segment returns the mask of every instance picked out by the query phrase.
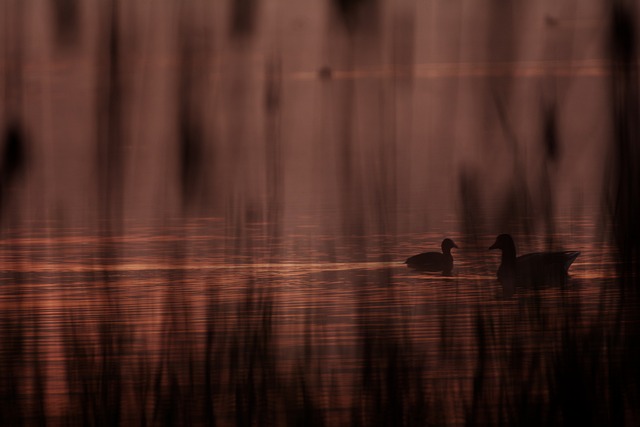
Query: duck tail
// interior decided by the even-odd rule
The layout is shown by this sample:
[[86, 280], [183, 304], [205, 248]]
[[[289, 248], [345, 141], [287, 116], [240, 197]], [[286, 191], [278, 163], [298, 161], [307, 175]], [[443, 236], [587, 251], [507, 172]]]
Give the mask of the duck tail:
[[569, 271], [568, 270], [570, 266], [580, 254], [580, 252], [578, 251], [569, 251], [564, 253], [565, 255], [565, 261], [564, 265], [565, 267], [565, 271]]

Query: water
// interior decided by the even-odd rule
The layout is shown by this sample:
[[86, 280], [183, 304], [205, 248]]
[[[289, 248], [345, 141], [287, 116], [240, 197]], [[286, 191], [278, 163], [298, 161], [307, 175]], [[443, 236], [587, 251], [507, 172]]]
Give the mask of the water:
[[[640, 275], [637, 128], [636, 10], [633, 2], [592, 0], [550, 2], [334, 0], [309, 2], [245, 0], [105, 1], [96, 6], [73, 0], [6, 0], [2, 7], [0, 39], [0, 425], [300, 425], [389, 426], [438, 425], [639, 425], [640, 385], [637, 279]], [[508, 296], [494, 277], [500, 257], [486, 249], [504, 231], [516, 235], [519, 253], [560, 249], [581, 251], [566, 286], [524, 289]], [[450, 277], [416, 272], [401, 264], [410, 255], [437, 248], [444, 236], [457, 241], [455, 273]]]
[[[501, 405], [517, 405], [518, 392], [548, 405], [557, 388], [549, 375], [566, 345], [566, 335], [613, 329], [619, 296], [612, 268], [607, 263], [607, 246], [591, 240], [592, 225], [584, 221], [576, 228], [583, 234], [557, 235], [582, 253], [572, 267], [568, 286], [519, 291], [512, 297], [505, 297], [495, 275], [500, 256], [463, 246], [464, 236], [452, 235], [462, 249], [455, 252], [455, 274], [451, 277], [409, 270], [402, 262], [408, 255], [439, 246], [439, 235], [398, 235], [386, 262], [379, 253], [370, 250], [362, 260], [349, 261], [351, 249], [339, 237], [305, 234], [309, 251], [301, 251], [303, 234], [285, 237], [275, 249], [265, 232], [266, 224], [256, 224], [240, 244], [220, 218], [206, 218], [160, 227], [130, 223], [124, 235], [102, 238], [87, 230], [36, 224], [13, 230], [2, 242], [2, 316], [3, 366], [14, 369], [3, 374], [4, 384], [17, 384], [18, 418], [36, 424], [39, 416], [53, 424], [83, 424], [86, 420], [120, 422], [128, 426], [142, 422], [161, 425], [167, 417], [180, 424], [289, 424], [308, 418], [331, 425], [391, 423], [398, 419], [415, 424], [462, 425], [472, 420], [499, 419]], [[367, 245], [376, 247], [389, 238], [372, 236]], [[542, 420], [556, 420], [553, 411], [541, 412]], [[334, 260], [317, 246], [335, 248]], [[479, 236], [489, 246], [494, 236]]]

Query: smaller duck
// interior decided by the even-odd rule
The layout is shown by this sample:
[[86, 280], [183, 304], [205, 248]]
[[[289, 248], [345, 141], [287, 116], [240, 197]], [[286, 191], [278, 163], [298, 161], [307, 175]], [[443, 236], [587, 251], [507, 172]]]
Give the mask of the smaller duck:
[[562, 282], [566, 279], [568, 272], [570, 266], [580, 253], [576, 251], [544, 252], [536, 253], [532, 253], [516, 257], [516, 248], [512, 237], [508, 234], [500, 234], [489, 250], [498, 249], [502, 250], [502, 257], [500, 266], [497, 272], [498, 279], [504, 284], [524, 286], [547, 284]]
[[405, 263], [409, 267], [424, 271], [437, 272], [441, 272], [445, 275], [451, 275], [453, 268], [453, 258], [451, 252], [451, 248], [459, 248], [451, 239], [447, 238], [443, 240], [441, 245], [442, 253], [436, 252], [428, 252], [419, 254], [411, 257], [406, 260]]

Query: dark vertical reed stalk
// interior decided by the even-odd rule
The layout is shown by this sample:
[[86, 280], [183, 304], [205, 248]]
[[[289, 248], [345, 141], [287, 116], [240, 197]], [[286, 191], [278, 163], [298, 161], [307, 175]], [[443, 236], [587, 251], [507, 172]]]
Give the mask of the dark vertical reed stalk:
[[103, 304], [97, 331], [98, 338], [93, 376], [96, 384], [88, 398], [94, 410], [90, 415], [90, 423], [97, 425], [119, 425], [122, 421], [124, 385], [122, 370], [125, 353], [125, 324], [124, 315], [120, 307], [119, 281], [111, 276], [109, 270], [119, 263], [119, 255], [113, 238], [122, 234], [122, 215], [124, 172], [123, 149], [125, 138], [123, 119], [124, 92], [122, 74], [122, 44], [120, 28], [120, 13], [119, 0], [112, 0], [103, 4], [100, 26], [96, 77], [98, 90], [96, 100], [97, 143], [96, 156], [98, 227], [101, 244], [99, 248], [99, 260], [100, 275], [95, 283], [99, 284], [98, 294]]
[[[1, 6], [4, 12], [2, 36], [4, 41], [2, 62], [4, 66], [4, 115], [2, 123], [0, 177], [0, 227], [3, 237], [10, 235], [13, 228], [20, 226], [20, 192], [26, 174], [27, 158], [26, 138], [23, 117], [23, 54], [25, 31], [25, 6], [22, 2], [8, 1]], [[21, 269], [21, 262], [16, 260], [16, 270], [8, 275], [8, 281], [2, 286], [7, 303], [0, 316], [0, 424], [20, 426], [25, 424], [29, 413], [28, 403], [35, 401], [34, 407], [41, 406], [40, 396], [29, 396], [24, 387], [27, 382], [29, 368], [26, 357], [28, 349], [26, 341], [28, 315], [25, 309], [24, 288], [26, 278]], [[10, 255], [4, 259], [17, 260], [12, 254], [18, 253], [22, 249], [18, 243], [13, 243], [2, 249]]]
[[610, 14], [611, 94], [613, 134], [612, 139], [612, 157], [610, 173], [606, 185], [610, 196], [607, 201], [612, 223], [614, 245], [617, 249], [616, 258], [621, 295], [618, 310], [616, 334], [607, 339], [615, 353], [610, 356], [608, 385], [611, 391], [611, 408], [615, 411], [613, 420], [620, 424], [632, 425], [640, 420], [637, 406], [631, 403], [640, 397], [638, 382], [640, 371], [636, 362], [640, 356], [638, 317], [638, 289], [640, 273], [640, 225], [638, 221], [640, 214], [640, 172], [638, 167], [640, 163], [640, 128], [638, 122], [640, 115], [640, 92], [638, 86], [637, 17], [637, 5], [632, 2], [621, 0], [611, 3]]
[[53, 10], [54, 24], [54, 34], [57, 45], [61, 47], [69, 47], [74, 46], [77, 42], [79, 37], [80, 17], [80, 3], [76, 0], [51, 0], [51, 6]]
[[265, 95], [264, 93], [266, 121], [265, 128], [266, 156], [266, 184], [268, 236], [270, 240], [271, 255], [278, 255], [281, 243], [282, 215], [284, 196], [283, 192], [284, 176], [284, 170], [281, 125], [282, 81], [282, 65], [279, 57], [273, 56], [267, 60], [265, 75]]

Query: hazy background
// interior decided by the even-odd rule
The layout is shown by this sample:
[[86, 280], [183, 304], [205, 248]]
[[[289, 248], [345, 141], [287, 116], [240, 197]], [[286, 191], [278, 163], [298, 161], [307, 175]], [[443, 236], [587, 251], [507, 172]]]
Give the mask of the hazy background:
[[[2, 6], [2, 79], [0, 117], [5, 124], [17, 118], [24, 131], [29, 168], [20, 187], [21, 216], [36, 219], [64, 218], [74, 224], [91, 223], [99, 212], [99, 163], [122, 181], [116, 197], [125, 218], [169, 217], [184, 214], [182, 188], [189, 188], [189, 214], [224, 217], [241, 215], [265, 217], [275, 208], [285, 234], [292, 223], [303, 220], [330, 229], [344, 212], [356, 210], [355, 220], [366, 228], [378, 221], [372, 207], [383, 204], [387, 226], [408, 232], [449, 229], [446, 219], [459, 219], [463, 207], [459, 189], [474, 192], [473, 214], [492, 232], [505, 228], [505, 218], [521, 214], [510, 200], [518, 193], [533, 217], [551, 206], [552, 215], [576, 215], [599, 205], [611, 126], [607, 53], [611, 9], [606, 1], [522, 2], [470, 1], [188, 1], [82, 2], [71, 0], [6, 0]], [[107, 146], [118, 146], [110, 165], [100, 160], [99, 137], [116, 119], [118, 131], [106, 136]], [[551, 132], [557, 148], [551, 162], [542, 150]], [[115, 107], [101, 119], [106, 97]], [[109, 39], [118, 47], [109, 51]]]

